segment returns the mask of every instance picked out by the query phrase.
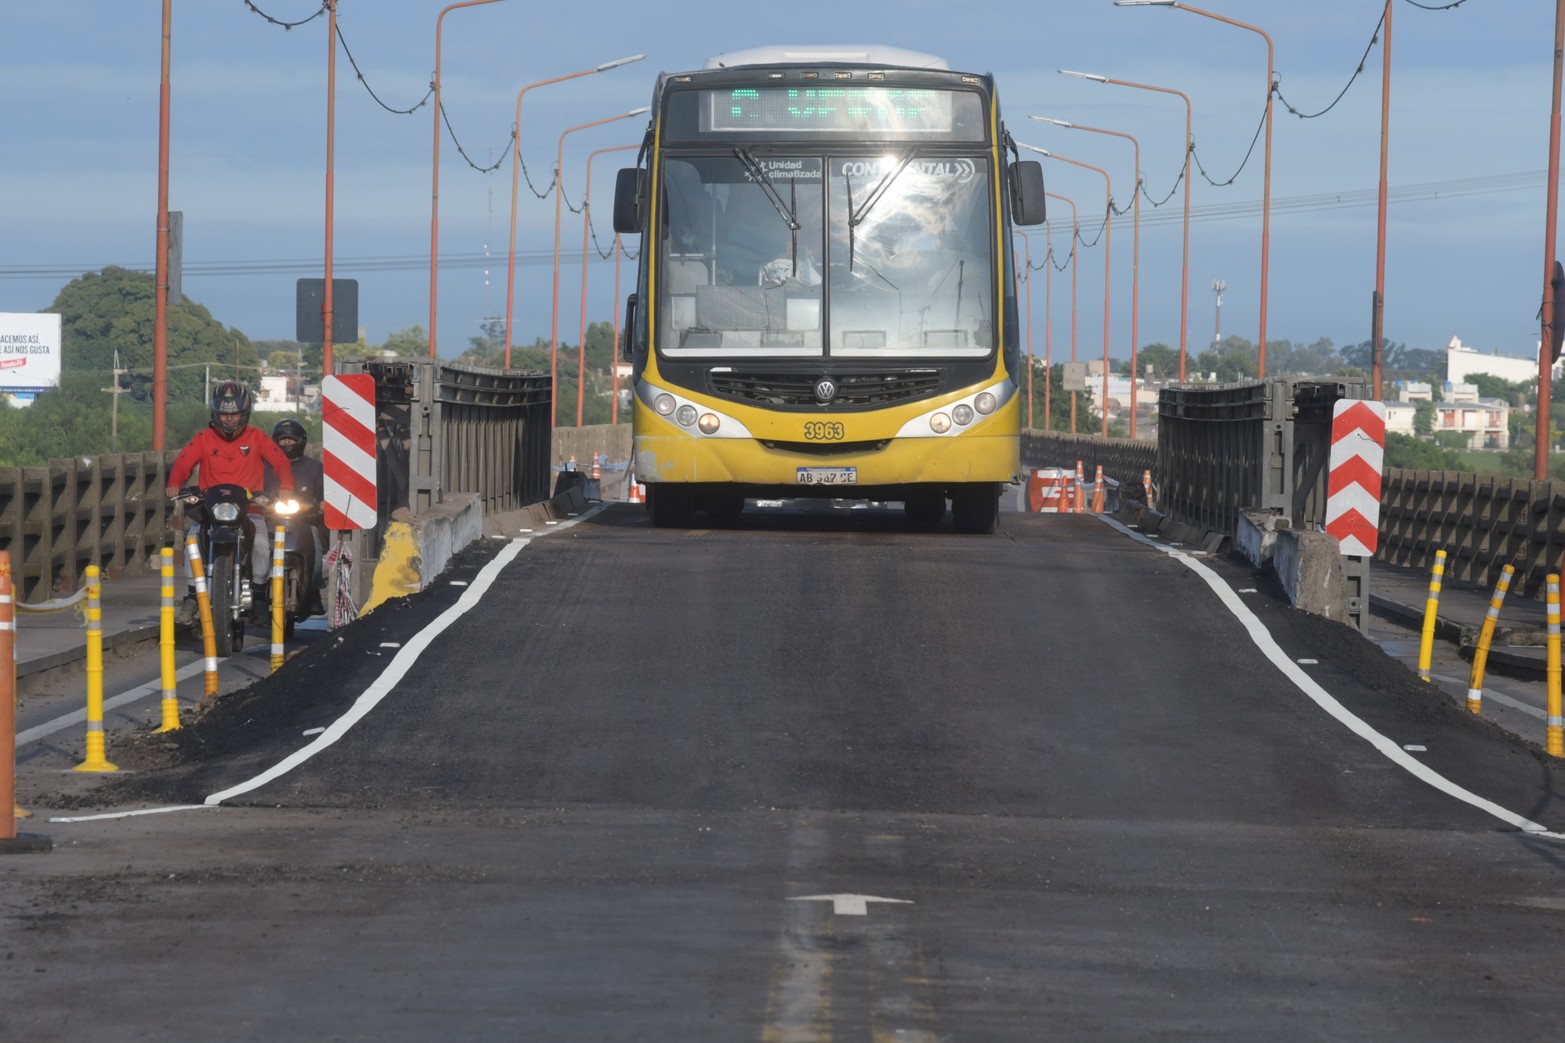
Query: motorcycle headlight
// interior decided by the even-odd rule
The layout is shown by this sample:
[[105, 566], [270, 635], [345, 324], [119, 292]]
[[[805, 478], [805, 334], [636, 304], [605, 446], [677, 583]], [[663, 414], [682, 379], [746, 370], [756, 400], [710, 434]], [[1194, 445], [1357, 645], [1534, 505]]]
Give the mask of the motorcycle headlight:
[[240, 515], [240, 510], [237, 504], [230, 502], [224, 502], [213, 505], [212, 513], [215, 520], [226, 523], [237, 521]]
[[292, 515], [298, 513], [300, 506], [299, 502], [295, 500], [290, 499], [276, 502], [274, 509], [275, 513], [282, 515]]

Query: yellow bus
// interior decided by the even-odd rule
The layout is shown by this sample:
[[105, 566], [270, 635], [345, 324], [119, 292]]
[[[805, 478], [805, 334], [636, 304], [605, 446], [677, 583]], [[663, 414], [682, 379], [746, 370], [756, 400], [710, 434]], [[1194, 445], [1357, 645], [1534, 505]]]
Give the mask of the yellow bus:
[[661, 74], [656, 84], [650, 125], [635, 167], [618, 172], [614, 218], [616, 232], [643, 235], [636, 290], [627, 301], [622, 352], [632, 365], [634, 471], [656, 526], [686, 526], [698, 510], [715, 519], [734, 518], [751, 498], [815, 497], [902, 502], [914, 528], [939, 528], [950, 504], [954, 527], [965, 534], [994, 532], [1002, 486], [1020, 481], [1021, 352], [1010, 227], [1043, 222], [1044, 190], [1040, 163], [1020, 160], [1002, 122], [992, 77], [953, 71], [938, 57], [882, 47], [770, 47], [718, 56], [697, 71]]

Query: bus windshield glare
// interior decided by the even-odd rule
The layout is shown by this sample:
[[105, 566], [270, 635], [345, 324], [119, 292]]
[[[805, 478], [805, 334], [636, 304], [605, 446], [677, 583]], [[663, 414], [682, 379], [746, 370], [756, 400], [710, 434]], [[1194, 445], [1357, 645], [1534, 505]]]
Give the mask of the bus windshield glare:
[[735, 148], [723, 154], [669, 155], [664, 160], [658, 324], [662, 351], [672, 357], [983, 357], [994, 351], [995, 282], [990, 165], [985, 154], [928, 153], [904, 144], [877, 153], [839, 154]]

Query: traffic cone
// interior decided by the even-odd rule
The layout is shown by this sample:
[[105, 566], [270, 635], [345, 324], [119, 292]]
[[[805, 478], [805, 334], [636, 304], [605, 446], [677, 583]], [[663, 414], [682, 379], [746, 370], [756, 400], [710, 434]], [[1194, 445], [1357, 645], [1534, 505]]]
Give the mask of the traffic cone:
[[1101, 514], [1104, 510], [1106, 494], [1102, 466], [1097, 464], [1092, 497], [1092, 512]]
[[1084, 473], [1084, 466], [1082, 461], [1078, 460], [1076, 465], [1075, 482], [1075, 497], [1074, 510], [1078, 512], [1086, 512], [1086, 497]]
[[1145, 495], [1145, 500], [1148, 510], [1155, 510], [1155, 490], [1151, 475], [1149, 470], [1144, 470], [1143, 477], [1143, 484]]
[[598, 452], [594, 452], [591, 465], [590, 478], [594, 481], [601, 481], [601, 474], [600, 455]]

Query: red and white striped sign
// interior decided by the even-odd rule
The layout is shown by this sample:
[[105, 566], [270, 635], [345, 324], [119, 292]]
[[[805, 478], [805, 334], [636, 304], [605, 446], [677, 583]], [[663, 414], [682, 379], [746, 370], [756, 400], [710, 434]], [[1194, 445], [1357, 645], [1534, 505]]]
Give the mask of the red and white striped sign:
[[1384, 404], [1377, 401], [1343, 399], [1335, 403], [1331, 437], [1325, 528], [1327, 533], [1337, 538], [1343, 555], [1372, 556], [1377, 548], [1386, 422]]
[[377, 497], [375, 381], [372, 374], [329, 375], [323, 382], [323, 426], [324, 520], [330, 530], [373, 528], [377, 521]]

